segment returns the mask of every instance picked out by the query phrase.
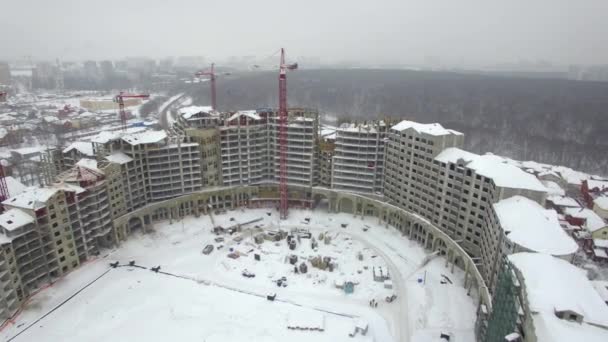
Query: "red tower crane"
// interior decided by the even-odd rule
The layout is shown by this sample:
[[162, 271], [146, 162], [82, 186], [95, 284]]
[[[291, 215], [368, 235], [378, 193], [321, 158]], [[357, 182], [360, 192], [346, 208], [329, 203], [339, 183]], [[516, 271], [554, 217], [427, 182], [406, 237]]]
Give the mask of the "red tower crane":
[[[215, 71], [214, 63], [212, 63], [210, 69], [206, 70], [202, 70], [195, 73], [195, 76], [199, 77], [204, 76], [209, 76], [211, 92], [211, 96], [212, 108], [215, 112], [217, 110], [217, 106], [216, 85], [216, 80], [218, 75]], [[221, 75], [229, 75], [232, 73], [226, 72], [224, 73], [219, 74]]]
[[147, 99], [151, 96], [148, 94], [129, 94], [121, 91], [118, 95], [115, 96], [114, 101], [115, 102], [119, 104], [119, 113], [122, 125], [122, 129], [126, 131], [126, 124], [127, 118], [125, 110], [124, 99], [127, 98], [134, 98]]
[[210, 70], [202, 70], [195, 73], [195, 76], [199, 77], [204, 76], [210, 76], [211, 98], [212, 106], [212, 110], [216, 110], [216, 104], [217, 106], [216, 99], [216, 76], [215, 72], [214, 63], [213, 64], [212, 62]]
[[280, 195], [280, 219], [286, 219], [288, 214], [288, 203], [287, 170], [287, 123], [288, 119], [287, 102], [287, 70], [294, 70], [298, 68], [297, 63], [293, 64], [285, 64], [285, 53], [283, 48], [281, 48], [281, 53], [279, 71], [279, 136], [280, 158], [280, 185], [279, 189]]

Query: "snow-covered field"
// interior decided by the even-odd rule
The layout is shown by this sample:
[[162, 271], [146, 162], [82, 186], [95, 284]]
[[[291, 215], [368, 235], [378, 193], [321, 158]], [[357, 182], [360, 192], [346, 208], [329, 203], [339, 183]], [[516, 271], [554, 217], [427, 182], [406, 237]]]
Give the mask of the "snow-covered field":
[[[1, 332], [0, 339], [7, 340], [21, 332], [13, 341], [131, 341], [138, 339], [149, 341], [383, 341], [439, 341], [439, 333], [451, 333], [456, 341], [474, 341], [475, 304], [462, 287], [463, 273], [458, 269], [452, 274], [442, 258], [435, 258], [421, 267], [427, 253], [415, 243], [370, 217], [363, 219], [346, 214], [329, 214], [324, 211], [291, 210], [288, 221], [279, 221], [275, 210], [239, 210], [214, 216], [215, 224], [225, 227], [259, 218], [263, 220], [245, 226], [239, 234], [223, 235], [224, 242], [216, 242], [210, 217], [189, 217], [181, 221], [157, 223], [150, 233], [137, 232], [117, 249], [81, 267], [33, 297], [15, 321]], [[255, 244], [252, 239], [258, 232], [280, 229], [289, 231], [293, 228], [306, 228], [316, 240], [322, 232], [332, 238], [330, 242], [319, 241], [315, 249], [311, 248], [310, 239], [301, 238], [295, 250], [290, 250], [285, 240]], [[298, 256], [297, 265], [313, 256], [328, 256], [338, 265], [332, 272], [315, 268], [307, 261], [308, 273], [296, 273], [286, 259], [291, 253]], [[375, 266], [390, 270], [394, 289], [384, 289], [384, 283], [373, 281], [372, 270]], [[369, 323], [367, 336], [349, 337], [357, 321]], [[354, 293], [346, 294], [335, 286], [336, 281], [354, 281]], [[104, 272], [103, 276], [47, 316], [32, 324]], [[290, 330], [287, 325], [324, 326], [324, 331]], [[109, 262], [118, 261], [124, 266], [131, 260], [142, 267], [109, 267]], [[216, 247], [208, 256], [200, 252], [208, 243]], [[275, 280], [286, 277], [287, 287], [278, 287]], [[241, 253], [237, 260], [226, 257], [231, 251]], [[394, 302], [386, 303], [385, 297], [392, 294], [398, 295]], [[148, 268], [161, 265], [160, 273], [155, 273]], [[256, 276], [251, 278], [242, 276], [244, 269]], [[268, 301], [265, 296], [275, 293], [276, 301]], [[368, 304], [374, 298], [379, 305], [373, 308]], [[453, 284], [444, 281], [446, 275]]]

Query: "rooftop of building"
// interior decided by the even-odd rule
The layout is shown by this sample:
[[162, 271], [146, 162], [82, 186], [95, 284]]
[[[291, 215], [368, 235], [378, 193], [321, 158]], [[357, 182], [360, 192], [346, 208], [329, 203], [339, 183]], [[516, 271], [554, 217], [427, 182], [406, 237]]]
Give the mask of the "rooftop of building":
[[185, 119], [188, 119], [197, 114], [202, 113], [209, 113], [213, 111], [213, 108], [210, 106], [186, 106], [188, 107], [183, 107], [178, 110], [179, 114]]
[[604, 302], [608, 303], [608, 281], [602, 280], [594, 280], [596, 281], [592, 281], [592, 284], [595, 289], [601, 298]]
[[509, 240], [529, 250], [558, 256], [574, 254], [578, 249], [578, 245], [561, 227], [559, 222], [557, 213], [553, 210], [543, 208], [541, 205], [527, 198], [520, 196], [514, 196], [507, 199], [504, 199], [493, 205], [501, 225]]
[[245, 110], [241, 111], [238, 111], [232, 115], [228, 118], [228, 122], [238, 118], [243, 117], [243, 116], [248, 117], [254, 120], [261, 120], [261, 118], [259, 114], [258, 115], [256, 110]]
[[599, 208], [604, 210], [608, 210], [608, 195], [604, 196], [601, 196], [594, 199], [594, 204], [598, 206]]
[[146, 131], [138, 133], [123, 135], [122, 140], [132, 145], [148, 144], [161, 142], [163, 140], [167, 138], [167, 133], [163, 130], [158, 131]]
[[386, 124], [382, 119], [377, 121], [344, 123], [342, 123], [337, 127], [336, 131], [341, 132], [355, 132], [374, 133], [378, 133], [378, 128], [383, 128], [379, 131], [385, 132]]
[[125, 164], [132, 161], [133, 159], [127, 155], [122, 152], [115, 152], [111, 154], [104, 158], [110, 162], [120, 164]]
[[392, 130], [402, 131], [408, 129], [412, 129], [420, 133], [436, 136], [449, 135], [463, 135], [463, 133], [453, 130], [444, 128], [441, 124], [435, 123], [425, 124], [407, 120], [404, 120], [391, 127]]
[[101, 131], [91, 138], [91, 142], [103, 144], [119, 139], [126, 135], [141, 133], [146, 131], [148, 129], [145, 127], [129, 127], [125, 130]]
[[556, 183], [552, 181], [545, 180], [541, 180], [541, 182], [547, 189], [548, 196], [549, 195], [565, 196], [565, 190], [564, 190]]
[[600, 191], [604, 191], [608, 190], [608, 182], [607, 180], [589, 179], [587, 181], [587, 185], [590, 190], [596, 189]]
[[600, 229], [608, 226], [608, 225], [601, 217], [591, 210], [587, 208], [565, 208], [565, 214], [577, 218], [585, 219], [586, 221], [585, 228], [590, 232], [594, 232]]
[[[564, 260], [541, 253], [516, 253], [508, 257], [512, 264], [521, 272], [523, 279], [536, 336], [539, 342], [562, 342], [578, 340], [588, 342], [598, 342], [608, 340], [608, 330], [590, 324], [594, 324], [608, 327], [608, 308], [587, 278], [584, 270], [580, 269]], [[583, 322], [579, 323], [562, 319], [556, 316], [556, 311], [563, 311], [570, 310], [583, 316]]]
[[17, 229], [31, 223], [34, 223], [34, 218], [22, 210], [14, 208], [8, 210], [0, 215], [0, 226], [9, 231]]
[[23, 184], [11, 176], [7, 176], [6, 175], [5, 180], [9, 194], [10, 196], [14, 196], [24, 191], [27, 187]]
[[78, 142], [74, 142], [67, 147], [61, 152], [63, 153], [67, 153], [73, 150], [77, 150], [80, 153], [87, 156], [94, 156], [93, 145], [91, 142], [86, 142], [76, 141]]
[[556, 205], [556, 206], [563, 207], [580, 208], [581, 206], [576, 200], [570, 197], [564, 196], [554, 195], [550, 195], [547, 197], [547, 201], [549, 201]]
[[452, 147], [442, 151], [435, 159], [444, 163], [462, 163], [467, 167], [473, 170], [478, 174], [487, 178], [491, 178], [497, 186], [505, 188], [522, 189], [531, 190], [541, 192], [547, 192], [546, 188], [535, 176], [525, 172], [516, 166], [506, 163], [499, 157], [489, 154], [483, 155], [479, 155], [457, 148]]
[[36, 210], [45, 206], [45, 203], [59, 190], [54, 187], [28, 187], [21, 193], [11, 197], [2, 203], [10, 206], [15, 207], [26, 209]]

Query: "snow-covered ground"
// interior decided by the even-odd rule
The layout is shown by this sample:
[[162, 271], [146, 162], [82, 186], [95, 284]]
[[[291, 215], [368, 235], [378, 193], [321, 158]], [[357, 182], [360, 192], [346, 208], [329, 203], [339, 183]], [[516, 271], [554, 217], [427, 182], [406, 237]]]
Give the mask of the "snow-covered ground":
[[[118, 248], [83, 266], [34, 296], [14, 322], [0, 333], [0, 339], [6, 340], [22, 332], [14, 341], [130, 341], [137, 339], [149, 341], [186, 340], [216, 341], [439, 341], [439, 333], [451, 333], [456, 341], [474, 341], [475, 304], [462, 287], [463, 273], [458, 269], [452, 274], [441, 257], [424, 264], [427, 253], [415, 243], [378, 223], [378, 218], [356, 218], [348, 214], [329, 214], [324, 211], [291, 210], [287, 221], [279, 221], [276, 211], [267, 209], [239, 210], [213, 216], [215, 224], [225, 227], [259, 218], [263, 220], [245, 226], [239, 234], [223, 235], [224, 242], [216, 242], [210, 216], [154, 224], [153, 233], [137, 232]], [[309, 239], [301, 238], [295, 250], [290, 250], [285, 240], [255, 244], [251, 238], [259, 232], [280, 229], [289, 231], [293, 228], [306, 228], [316, 240], [321, 233], [331, 236], [331, 242], [318, 241], [318, 247], [312, 250]], [[316, 256], [330, 256], [337, 266], [333, 272], [314, 268], [309, 261], [307, 274], [296, 273], [286, 259], [291, 253], [299, 256], [298, 265], [304, 260]], [[385, 289], [383, 283], [373, 281], [372, 272], [373, 267], [389, 268], [394, 289]], [[324, 325], [324, 332], [291, 330], [286, 327], [294, 322]], [[358, 320], [369, 323], [368, 335], [348, 337]], [[32, 324], [85, 285], [109, 270], [102, 277], [47, 316]], [[349, 281], [357, 283], [351, 295], [335, 287], [335, 281]], [[126, 265], [131, 260], [146, 268], [128, 267], [109, 268], [108, 264], [114, 260]], [[208, 255], [201, 254], [202, 249], [210, 243], [216, 248]], [[277, 287], [276, 279], [287, 278], [287, 287]], [[242, 255], [235, 260], [226, 256], [233, 250]], [[386, 303], [385, 297], [392, 294], [398, 295], [394, 302]], [[243, 277], [243, 269], [256, 275], [252, 278]], [[265, 296], [275, 293], [276, 301], [268, 301]], [[373, 308], [368, 304], [374, 298], [379, 305]], [[148, 269], [159, 265], [161, 274]], [[253, 254], [261, 255], [257, 262]]]

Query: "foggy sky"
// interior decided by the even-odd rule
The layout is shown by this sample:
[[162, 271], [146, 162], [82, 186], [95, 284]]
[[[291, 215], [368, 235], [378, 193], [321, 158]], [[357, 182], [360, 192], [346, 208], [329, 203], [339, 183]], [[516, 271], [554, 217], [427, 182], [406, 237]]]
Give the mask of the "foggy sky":
[[283, 45], [291, 56], [319, 56], [322, 62], [333, 62], [341, 60], [357, 60], [367, 63], [419, 63], [432, 56], [445, 63], [487, 64], [541, 59], [561, 64], [608, 64], [608, 19], [608, 0], [306, 0], [302, 1], [252, 0], [164, 0], [3, 0], [0, 9], [0, 59], [12, 59], [24, 56], [53, 59], [112, 59], [130, 56], [146, 56], [155, 57], [187, 55], [202, 55], [213, 59], [248, 55], [267, 56]]

